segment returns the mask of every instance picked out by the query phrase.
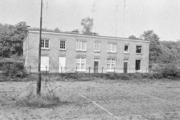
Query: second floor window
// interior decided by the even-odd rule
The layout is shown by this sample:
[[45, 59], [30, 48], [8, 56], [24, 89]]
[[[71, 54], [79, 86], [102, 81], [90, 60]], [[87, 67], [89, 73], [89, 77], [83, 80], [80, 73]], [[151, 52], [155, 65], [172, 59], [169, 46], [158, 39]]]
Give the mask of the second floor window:
[[136, 46], [136, 53], [142, 53], [142, 46]]
[[129, 47], [130, 46], [126, 45], [124, 47], [124, 53], [129, 53]]
[[95, 44], [94, 42], [94, 50], [95, 52], [99, 52], [100, 50], [100, 43], [96, 42]]
[[65, 50], [66, 49], [65, 45], [66, 41], [62, 40], [60, 42], [60, 50]]
[[81, 51], [86, 51], [86, 42], [82, 41], [77, 41], [76, 44], [76, 50]]
[[116, 44], [109, 43], [108, 46], [108, 52], [112, 52], [116, 53]]
[[42, 39], [41, 42], [41, 49], [49, 49], [49, 39]]

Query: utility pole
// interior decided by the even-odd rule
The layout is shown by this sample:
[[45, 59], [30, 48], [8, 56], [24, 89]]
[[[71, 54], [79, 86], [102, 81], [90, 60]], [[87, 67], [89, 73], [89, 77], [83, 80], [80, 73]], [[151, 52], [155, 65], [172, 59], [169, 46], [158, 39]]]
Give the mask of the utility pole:
[[41, 92], [41, 41], [42, 27], [42, 12], [43, 4], [43, 0], [41, 0], [41, 5], [40, 18], [40, 31], [39, 44], [39, 50], [38, 59], [39, 57], [38, 62], [38, 75], [37, 88], [37, 95], [40, 96]]
[[126, 0], [124, 0], [124, 4], [123, 13], [123, 37], [124, 39], [125, 26], [125, 11], [126, 13], [125, 9], [126, 5]]
[[116, 38], [117, 36], [118, 23], [117, 21], [118, 21], [117, 17], [119, 16], [117, 16], [118, 12], [118, 5], [116, 5]]

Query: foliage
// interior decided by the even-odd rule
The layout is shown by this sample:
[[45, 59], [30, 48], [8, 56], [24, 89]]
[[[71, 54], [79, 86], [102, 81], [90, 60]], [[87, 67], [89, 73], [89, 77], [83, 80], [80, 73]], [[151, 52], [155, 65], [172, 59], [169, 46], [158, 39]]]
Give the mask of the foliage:
[[132, 39], [140, 39], [136, 37], [137, 36], [132, 35], [127, 38]]
[[54, 29], [54, 32], [59, 33], [61, 32], [58, 27]]
[[11, 78], [20, 77], [21, 77], [21, 78], [26, 76], [27, 74], [23, 64], [21, 63], [12, 63], [14, 64], [10, 63], [4, 63], [3, 66], [2, 70], [4, 75]]
[[162, 62], [167, 64], [172, 63], [177, 64], [175, 65], [180, 66], [179, 63], [180, 65], [180, 41], [172, 42], [174, 41], [163, 41], [161, 42], [162, 48]]
[[167, 65], [160, 71], [163, 77], [166, 78], [176, 78], [180, 77], [179, 74], [180, 76], [180, 71], [175, 64], [169, 64]]
[[90, 35], [92, 34], [93, 21], [94, 20], [88, 17], [87, 17], [83, 19], [82, 18], [81, 24], [83, 27], [83, 34]]
[[0, 55], [4, 57], [11, 57], [9, 56], [14, 55], [21, 56], [23, 53], [23, 41], [27, 35], [28, 31], [28, 30], [27, 26], [25, 22], [21, 22], [15, 25], [6, 25], [8, 24], [2, 25], [1, 23], [0, 28], [0, 41], [2, 45], [0, 47], [0, 51], [1, 51]]
[[145, 31], [142, 35], [141, 37], [145, 40], [150, 41], [149, 51], [150, 49], [149, 54], [149, 58], [150, 64], [152, 63], [156, 63], [160, 62], [161, 59], [159, 58], [161, 58], [162, 50], [158, 35], [153, 32], [153, 30], [148, 30], [150, 31]]

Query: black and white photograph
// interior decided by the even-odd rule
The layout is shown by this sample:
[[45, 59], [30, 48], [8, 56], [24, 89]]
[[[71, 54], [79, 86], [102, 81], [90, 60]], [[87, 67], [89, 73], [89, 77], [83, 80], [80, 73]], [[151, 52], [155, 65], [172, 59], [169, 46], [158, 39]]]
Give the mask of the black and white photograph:
[[0, 0], [0, 120], [180, 120], [180, 0]]

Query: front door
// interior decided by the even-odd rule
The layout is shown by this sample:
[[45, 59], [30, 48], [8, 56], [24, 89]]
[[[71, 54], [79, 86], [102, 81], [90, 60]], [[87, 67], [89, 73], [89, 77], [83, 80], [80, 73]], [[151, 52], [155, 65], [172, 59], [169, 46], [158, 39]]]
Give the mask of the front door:
[[65, 71], [66, 61], [66, 57], [59, 57], [59, 73], [64, 73]]
[[124, 62], [124, 73], [127, 73], [128, 62]]
[[49, 57], [45, 56], [41, 56], [41, 71], [49, 71]]
[[98, 73], [98, 67], [99, 61], [94, 61], [94, 73]]

